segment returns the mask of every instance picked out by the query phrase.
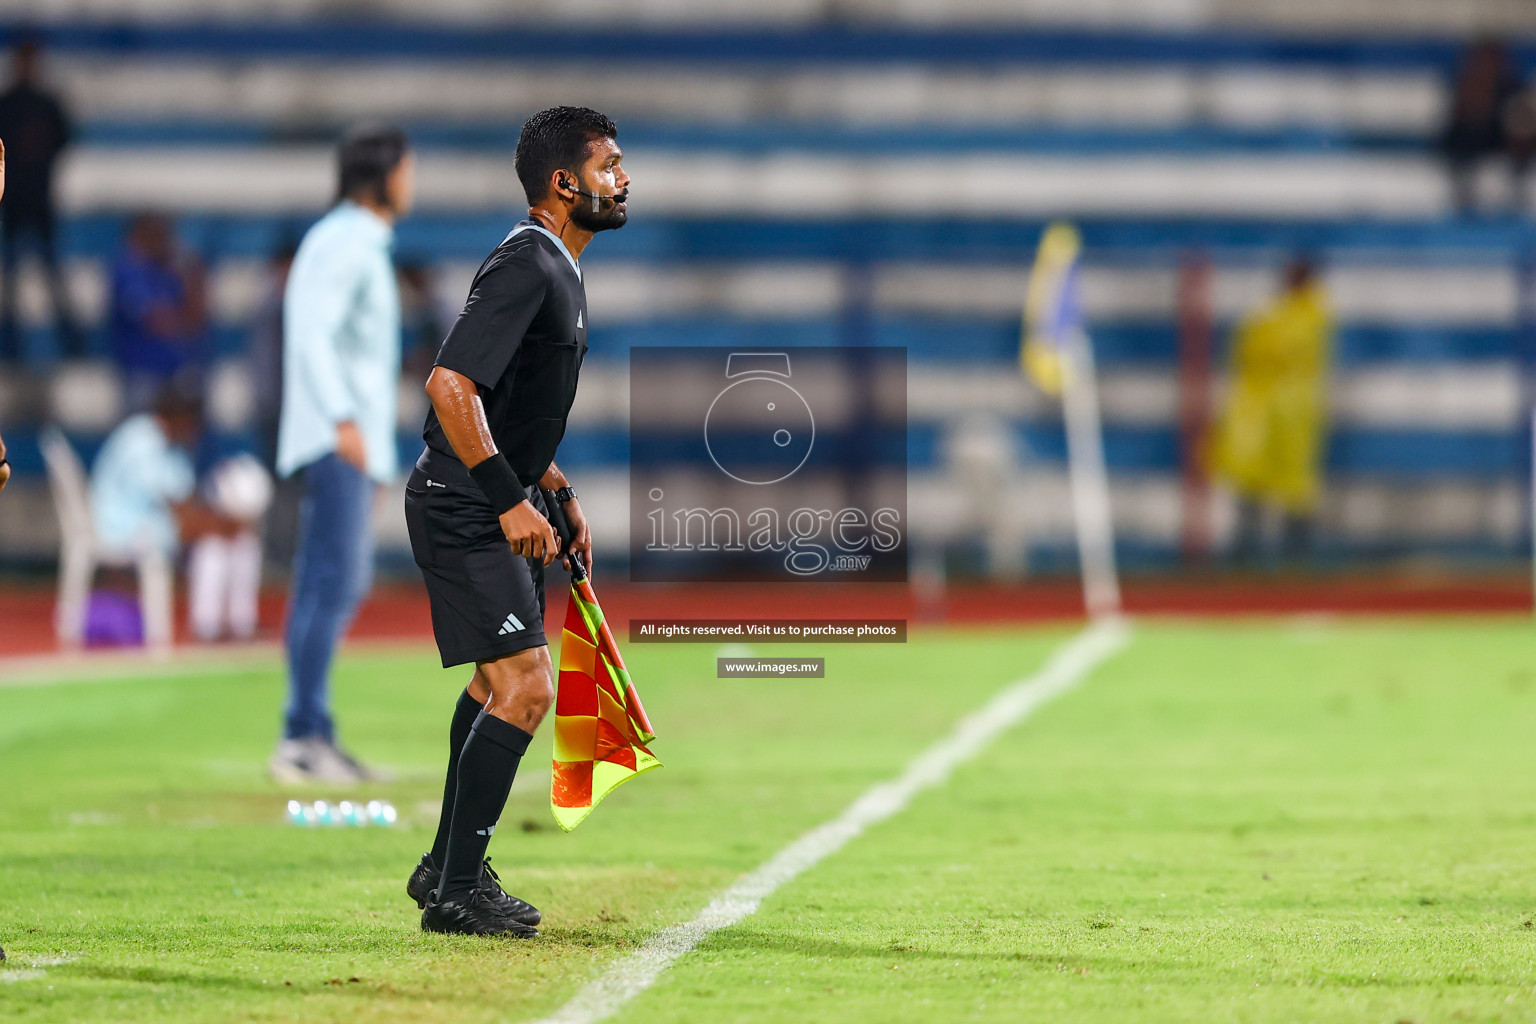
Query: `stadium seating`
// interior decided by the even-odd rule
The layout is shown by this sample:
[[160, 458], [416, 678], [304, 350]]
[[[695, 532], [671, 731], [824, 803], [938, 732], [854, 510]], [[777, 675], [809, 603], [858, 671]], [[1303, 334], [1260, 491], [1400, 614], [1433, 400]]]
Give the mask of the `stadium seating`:
[[[1208, 24], [1267, 21], [1257, 4], [1164, 4], [1154, 27], [1121, 32], [1032, 25], [1003, 5], [907, 3], [896, 22], [857, 21], [883, 4], [848, 4], [852, 26], [819, 22], [819, 3], [774, 5], [776, 28], [730, 21], [732, 6], [656, 3], [626, 8], [637, 27], [608, 36], [600, 74], [575, 35], [554, 25], [483, 25], [479, 0], [444, 5], [430, 24], [381, 21], [344, 29], [306, 2], [276, 4], [284, 18], [252, 25], [230, 7], [227, 21], [114, 23], [64, 16], [52, 30], [53, 72], [81, 118], [81, 138], [62, 175], [72, 282], [85, 310], [100, 320], [106, 267], [130, 211], [147, 205], [177, 211], [184, 238], [210, 262], [225, 395], [222, 445], [250, 443], [240, 358], [267, 255], [326, 204], [331, 183], [326, 143], [348, 120], [387, 116], [409, 127], [422, 150], [420, 210], [400, 229], [398, 252], [436, 264], [440, 305], [454, 309], [477, 262], [522, 209], [510, 155], [522, 115], [549, 102], [592, 102], [618, 117], [635, 187], [631, 224], [589, 254], [593, 359], [563, 459], [621, 504], [625, 454], [623, 379], [626, 351], [639, 344], [781, 345], [841, 342], [905, 346], [924, 369], [912, 379], [911, 468], [919, 480], [945, 479], [956, 434], [983, 412], [1009, 431], [1022, 475], [1042, 497], [1060, 489], [1062, 443], [1055, 410], [1014, 375], [1024, 274], [1042, 226], [1056, 215], [1079, 220], [1087, 247], [1086, 300], [1105, 382], [1108, 452], [1126, 550], [1164, 559], [1174, 550], [1179, 524], [1175, 302], [1178, 264], [1196, 254], [1213, 262], [1217, 335], [1270, 290], [1281, 259], [1302, 248], [1321, 260], [1340, 319], [1326, 530], [1330, 550], [1342, 554], [1425, 549], [1499, 555], [1526, 542], [1520, 498], [1529, 475], [1523, 376], [1532, 358], [1536, 230], [1519, 214], [1458, 219], [1432, 146], [1460, 45], [1450, 34], [1364, 43], [1345, 35], [1298, 41]], [[0, 388], [0, 414], [23, 478], [40, 470], [34, 428], [6, 414], [17, 387]], [[1033, 514], [1029, 545], [1043, 553], [1066, 551], [1071, 519], [1060, 504]], [[45, 364], [52, 353], [32, 281], [28, 349]], [[415, 454], [416, 400], [401, 422], [401, 452]], [[1336, 5], [1340, 25], [1372, 7], [1362, 0]], [[67, 423], [88, 451], [99, 425]], [[744, 4], [737, 13], [760, 21], [768, 7]], [[1515, 49], [1524, 66], [1536, 65], [1536, 48]], [[166, 0], [165, 14], [185, 16], [188, 5]], [[624, 531], [622, 503], [605, 530]], [[1050, 21], [1045, 3], [1023, 6]]]

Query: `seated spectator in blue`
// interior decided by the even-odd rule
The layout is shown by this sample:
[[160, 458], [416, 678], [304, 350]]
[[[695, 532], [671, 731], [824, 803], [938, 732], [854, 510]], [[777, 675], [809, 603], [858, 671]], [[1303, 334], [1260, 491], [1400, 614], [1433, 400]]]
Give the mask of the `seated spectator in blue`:
[[200, 265], [178, 252], [170, 220], [159, 214], [141, 214], [132, 219], [125, 246], [112, 270], [109, 329], [112, 352], [125, 372], [129, 409], [144, 410], [161, 386], [170, 379], [199, 374], [204, 361], [208, 320], [203, 275]]
[[154, 401], [154, 410], [130, 416], [111, 433], [94, 461], [91, 477], [91, 504], [98, 538], [109, 551], [125, 554], [153, 547], [174, 556], [184, 536], [218, 531], [228, 525], [194, 496], [197, 475], [188, 449], [196, 444], [201, 431], [201, 408], [197, 399], [172, 386], [165, 386]]
[[197, 640], [250, 639], [256, 628], [261, 555], [258, 522], [268, 497], [250, 495], [237, 477], [259, 474], [255, 489], [270, 494], [270, 478], [254, 459], [237, 457], [220, 462], [212, 471], [211, 503], [196, 495], [196, 472], [188, 452], [197, 442], [203, 428], [200, 401], [172, 384], [159, 392], [152, 411], [132, 416], [112, 432], [96, 459], [91, 478], [92, 513], [98, 539], [111, 553], [125, 555], [157, 549], [172, 558], [186, 548], [190, 625]]

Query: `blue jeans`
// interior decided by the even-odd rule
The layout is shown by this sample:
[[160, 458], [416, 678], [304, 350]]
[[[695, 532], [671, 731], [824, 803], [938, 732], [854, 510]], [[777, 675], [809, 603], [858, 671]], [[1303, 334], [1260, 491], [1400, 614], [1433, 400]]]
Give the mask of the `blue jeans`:
[[286, 638], [289, 695], [284, 736], [290, 739], [313, 737], [332, 740], [335, 730], [329, 708], [329, 670], [334, 651], [371, 583], [373, 552], [371, 513], [377, 487], [371, 479], [332, 453], [303, 469], [304, 493], [300, 508], [300, 521]]

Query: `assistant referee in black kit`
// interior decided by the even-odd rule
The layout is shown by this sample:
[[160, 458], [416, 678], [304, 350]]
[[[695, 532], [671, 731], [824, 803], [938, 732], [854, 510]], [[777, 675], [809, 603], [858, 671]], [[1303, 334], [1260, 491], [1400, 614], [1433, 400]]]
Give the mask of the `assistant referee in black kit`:
[[422, 907], [425, 931], [534, 937], [540, 911], [503, 891], [484, 857], [523, 754], [554, 699], [553, 670], [543, 626], [545, 569], [560, 553], [539, 488], [554, 492], [573, 530], [572, 548], [592, 565], [588, 524], [569, 482], [553, 462], [574, 397], [587, 337], [586, 299], [579, 258], [596, 233], [625, 225], [628, 184], [612, 120], [592, 109], [562, 106], [543, 111], [525, 122], [516, 150], [515, 167], [530, 204], [529, 218], [516, 225], [478, 270], [466, 304], [443, 342], [426, 387], [432, 406], [423, 429], [426, 446], [407, 485], [405, 506], [413, 552], [429, 591], [434, 632], [444, 667], [473, 663], [476, 669], [452, 717], [448, 771], [437, 839], [408, 881], [408, 892]]

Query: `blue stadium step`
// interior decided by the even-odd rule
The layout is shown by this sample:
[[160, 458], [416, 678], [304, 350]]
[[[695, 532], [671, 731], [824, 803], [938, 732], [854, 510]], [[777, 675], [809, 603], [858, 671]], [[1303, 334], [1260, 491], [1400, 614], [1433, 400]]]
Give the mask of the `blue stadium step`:
[[[1528, 437], [1511, 433], [1402, 431], [1347, 429], [1334, 432], [1328, 444], [1327, 471], [1353, 477], [1371, 477], [1407, 481], [1443, 479], [1494, 480], [1529, 473]], [[1111, 472], [1177, 472], [1181, 465], [1180, 444], [1175, 430], [1109, 426], [1104, 431], [1105, 458]], [[1023, 449], [1031, 458], [1049, 463], [1062, 463], [1066, 457], [1065, 433], [1058, 424], [1023, 424], [1016, 428]], [[909, 431], [909, 463], [914, 469], [940, 466], [942, 433], [932, 424], [914, 424]]]
[[[1517, 332], [1496, 327], [1405, 326], [1358, 323], [1342, 325], [1334, 339], [1334, 364], [1340, 366], [1399, 361], [1427, 362], [1508, 359], [1520, 357], [1529, 344]], [[1020, 326], [1017, 319], [902, 318], [875, 322], [876, 343], [906, 346], [911, 357], [918, 360], [944, 360], [1014, 362], [1018, 354]], [[1097, 359], [1105, 365], [1132, 364], [1175, 364], [1178, 359], [1177, 327], [1165, 321], [1138, 323], [1090, 324]], [[1217, 325], [1217, 346], [1224, 351], [1232, 325]]]
[[[763, 122], [733, 122], [718, 124], [636, 122], [626, 119], [622, 127], [622, 144], [632, 152], [682, 149], [757, 155], [794, 153], [873, 154], [943, 154], [961, 149], [1090, 156], [1161, 154], [1420, 152], [1429, 142], [1420, 135], [1359, 133], [1322, 127], [1246, 130], [1212, 125], [1139, 129], [1064, 126], [970, 127], [941, 124], [906, 125], [901, 127]], [[175, 120], [108, 120], [87, 122], [81, 127], [78, 143], [91, 146], [136, 147], [332, 144], [345, 125], [320, 123], [298, 125], [179, 119]], [[419, 149], [508, 154], [514, 151], [522, 120], [534, 111], [520, 109], [493, 123], [406, 123], [402, 125]]]
[[[1387, 479], [1407, 482], [1449, 479], [1484, 481], [1523, 476], [1529, 472], [1529, 438], [1517, 433], [1426, 431], [1391, 431], [1353, 428], [1335, 431], [1329, 439], [1327, 470], [1342, 477]], [[1108, 426], [1104, 432], [1105, 460], [1113, 473], [1177, 473], [1180, 467], [1180, 443], [1173, 429]], [[629, 464], [629, 436], [623, 428], [572, 427], [560, 447], [560, 462], [570, 468], [622, 468]], [[1062, 464], [1066, 456], [1065, 434], [1058, 423], [1020, 423], [1014, 429], [1027, 461]], [[908, 465], [913, 470], [938, 469], [942, 464], [943, 431], [936, 423], [913, 423], [908, 430]], [[18, 474], [37, 475], [44, 473], [35, 430], [7, 429], [8, 455]], [[203, 466], [222, 456], [259, 448], [255, 434], [208, 434], [198, 455]], [[423, 449], [419, 431], [401, 431], [396, 438], [402, 467], [410, 465]], [[88, 465], [102, 444], [103, 437], [73, 436], [74, 445]]]
[[[915, 361], [955, 364], [1014, 364], [1018, 355], [1020, 322], [1014, 317], [877, 317], [853, 335], [838, 317], [754, 320], [724, 315], [701, 315], [616, 324], [593, 323], [589, 337], [589, 359], [600, 364], [626, 360], [632, 347], [667, 346], [754, 348], [851, 344], [904, 347]], [[1465, 362], [1524, 359], [1532, 355], [1533, 340], [1519, 331], [1494, 327], [1345, 323], [1335, 334], [1333, 363], [1339, 367], [1398, 362]], [[1167, 321], [1091, 323], [1096, 356], [1104, 366], [1173, 365], [1178, 359], [1177, 327]], [[244, 354], [249, 346], [249, 330], [241, 324], [219, 323], [209, 332], [209, 354], [214, 358]], [[44, 325], [23, 331], [22, 346], [33, 362], [45, 363], [59, 357], [52, 330]], [[89, 339], [91, 355], [107, 356], [107, 340], [99, 328]], [[1219, 358], [1225, 351], [1232, 325], [1220, 324], [1216, 331]]]
[[[589, 358], [600, 361], [624, 357], [631, 346], [667, 345], [748, 347], [843, 344], [850, 341], [840, 322], [833, 318], [771, 322], [703, 317], [608, 327], [593, 325], [589, 340], [592, 347]], [[1363, 323], [1342, 325], [1335, 337], [1334, 364], [1340, 366], [1393, 362], [1460, 362], [1521, 358], [1529, 344], [1517, 332], [1494, 327], [1401, 326]], [[1020, 326], [1017, 318], [875, 318], [867, 334], [869, 344], [906, 347], [913, 360], [961, 364], [989, 363], [1013, 365], [1018, 355]], [[1103, 365], [1169, 365], [1177, 362], [1177, 329], [1168, 322], [1091, 324], [1096, 355]], [[1218, 326], [1218, 346], [1224, 351], [1230, 325]]]
[[[647, 218], [640, 213], [622, 230], [604, 236], [587, 259], [594, 268], [609, 259], [678, 262], [804, 260], [848, 261], [854, 264], [893, 261], [961, 264], [1029, 261], [1046, 222], [1040, 220], [920, 218], [785, 221], [781, 220]], [[1511, 217], [1495, 220], [1277, 222], [1216, 219], [1091, 220], [1080, 222], [1088, 257], [1099, 262], [1120, 260], [1137, 265], [1174, 264], [1191, 249], [1207, 250], [1219, 257], [1305, 248], [1323, 258], [1382, 258], [1385, 253], [1397, 260], [1504, 262], [1536, 259], [1536, 221]], [[510, 208], [502, 213], [448, 215], [424, 210], [403, 221], [397, 233], [397, 254], [402, 258], [481, 260], [524, 213]], [[200, 215], [177, 218], [180, 235], [206, 259], [266, 257], [305, 229], [323, 210], [254, 216]], [[120, 249], [126, 220], [121, 214], [93, 214], [72, 219], [64, 228], [64, 247], [69, 254], [108, 259]]]
[[[1118, 31], [1022, 26], [870, 26], [825, 24], [799, 28], [680, 28], [628, 25], [601, 33], [604, 61], [701, 62], [712, 64], [909, 64], [914, 62], [994, 67], [1026, 64], [1067, 65], [1255, 65], [1324, 68], [1453, 70], [1464, 45], [1463, 39], [1401, 36], [1389, 38], [1288, 38], [1243, 31]], [[201, 24], [105, 22], [83, 18], [41, 29], [48, 46], [61, 50], [99, 54], [214, 55], [226, 57], [375, 60], [384, 57], [450, 60], [591, 60], [591, 35], [562, 26], [509, 21], [502, 25], [455, 25], [443, 22], [342, 20], [209, 22]], [[1517, 62], [1536, 66], [1536, 45], [1522, 41], [1513, 47]], [[38, 27], [15, 20], [0, 29], [7, 38]]]
[[[1373, 477], [1411, 481], [1443, 478], [1489, 480], [1524, 474], [1530, 469], [1526, 438], [1517, 434], [1484, 432], [1394, 431], [1352, 428], [1336, 431], [1330, 438], [1327, 462], [1329, 472], [1352, 477]], [[1173, 429], [1108, 426], [1104, 433], [1106, 461], [1112, 471], [1138, 473], [1177, 473], [1181, 464], [1178, 434]], [[573, 428], [561, 445], [561, 461], [572, 466], [628, 466], [629, 438], [622, 428]], [[1050, 423], [1020, 423], [1015, 428], [1022, 450], [1032, 460], [1054, 465], [1066, 461], [1066, 442], [1062, 426]], [[908, 430], [908, 465], [915, 470], [937, 469], [942, 463], [942, 429], [934, 423], [913, 423]], [[402, 439], [402, 451], [409, 451], [411, 442]]]

